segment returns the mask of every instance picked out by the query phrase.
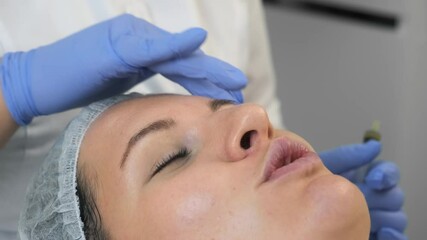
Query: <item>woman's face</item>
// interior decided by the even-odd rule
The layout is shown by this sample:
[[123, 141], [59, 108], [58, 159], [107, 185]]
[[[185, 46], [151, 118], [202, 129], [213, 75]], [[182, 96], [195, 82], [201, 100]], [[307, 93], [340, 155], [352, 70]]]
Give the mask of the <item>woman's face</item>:
[[163, 95], [139, 98], [117, 104], [101, 115], [92, 125], [86, 134], [81, 150], [78, 165], [94, 185], [97, 205], [102, 218], [102, 224], [114, 239], [180, 239], [184, 240], [217, 239], [270, 239], [367, 239], [369, 232], [369, 215], [363, 196], [354, 185], [344, 179], [329, 172], [307, 142], [291, 132], [274, 130], [264, 109], [254, 104], [233, 105], [225, 101], [215, 101], [206, 98], [190, 96]]

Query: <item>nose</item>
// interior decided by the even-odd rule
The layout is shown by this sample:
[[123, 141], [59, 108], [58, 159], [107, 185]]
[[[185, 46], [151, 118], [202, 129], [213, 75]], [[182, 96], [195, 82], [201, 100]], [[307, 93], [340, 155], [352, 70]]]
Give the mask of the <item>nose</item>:
[[252, 153], [257, 151], [260, 147], [261, 143], [273, 138], [273, 129], [269, 120], [268, 115], [263, 108], [255, 104], [243, 104], [224, 109], [217, 112], [221, 119], [217, 119], [222, 122], [224, 127], [222, 131], [223, 139], [224, 140], [221, 144], [225, 151], [223, 151], [226, 155], [226, 159], [233, 161], [238, 161], [244, 159]]

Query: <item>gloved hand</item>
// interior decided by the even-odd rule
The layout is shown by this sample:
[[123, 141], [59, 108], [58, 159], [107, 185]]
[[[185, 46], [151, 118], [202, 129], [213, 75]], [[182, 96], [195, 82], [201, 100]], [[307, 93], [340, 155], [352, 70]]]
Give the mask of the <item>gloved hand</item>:
[[[327, 168], [335, 174], [339, 174], [347, 178], [358, 186], [366, 198], [370, 213], [371, 221], [371, 240], [404, 240], [408, 238], [403, 234], [407, 224], [407, 218], [402, 209], [404, 194], [398, 186], [400, 175], [399, 169], [394, 163], [387, 161], [380, 161], [369, 164], [380, 154], [381, 148], [381, 144], [376, 141], [372, 140], [366, 143], [341, 146], [334, 149], [322, 152], [319, 155]], [[370, 165], [366, 174], [362, 180], [358, 180], [356, 170], [362, 166], [370, 164]]]
[[240, 102], [244, 101], [240, 91], [246, 84], [247, 80], [242, 72], [230, 65], [212, 57], [205, 55], [199, 48], [206, 38], [206, 32], [199, 28], [194, 28], [181, 33], [173, 34], [163, 30], [143, 20], [128, 14], [124, 14], [115, 18], [92, 26], [55, 43], [26, 52], [19, 52], [4, 54], [3, 63], [0, 73], [5, 101], [10, 112], [15, 121], [21, 125], [28, 124], [34, 116], [50, 114], [85, 105], [94, 101], [126, 91], [141, 81], [150, 77], [156, 73], [162, 74], [186, 88], [192, 94], [224, 99], [229, 99]]

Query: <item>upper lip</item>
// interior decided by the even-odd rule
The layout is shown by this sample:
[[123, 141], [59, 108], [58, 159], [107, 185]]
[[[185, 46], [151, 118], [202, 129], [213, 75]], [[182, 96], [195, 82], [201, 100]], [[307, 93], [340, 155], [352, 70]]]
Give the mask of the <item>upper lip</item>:
[[293, 141], [287, 138], [282, 137], [280, 138], [274, 139], [271, 143], [266, 155], [267, 159], [264, 167], [263, 182], [268, 181], [272, 175], [274, 171], [295, 161], [302, 157], [308, 153], [311, 152], [307, 146], [299, 142]]

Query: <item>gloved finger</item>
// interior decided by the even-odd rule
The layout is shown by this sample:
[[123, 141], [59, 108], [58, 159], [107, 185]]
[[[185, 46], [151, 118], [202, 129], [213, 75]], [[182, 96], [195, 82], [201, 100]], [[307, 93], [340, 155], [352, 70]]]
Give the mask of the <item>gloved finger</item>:
[[237, 103], [243, 103], [244, 101], [244, 97], [242, 91], [229, 91], [229, 92], [234, 98]]
[[202, 51], [199, 50], [194, 53], [186, 57], [160, 63], [149, 67], [152, 70], [168, 77], [173, 80], [173, 77], [184, 77], [190, 79], [196, 79], [200, 80], [204, 79], [208, 80], [220, 88], [227, 90], [238, 91], [247, 85], [247, 78], [240, 70], [231, 65], [216, 58], [204, 54]]
[[124, 78], [117, 78], [110, 81], [116, 81], [117, 83], [118, 84], [113, 84], [107, 85], [101, 90], [104, 90], [97, 95], [96, 94], [96, 98], [90, 99], [84, 99], [86, 100], [81, 102], [76, 106], [81, 107], [82, 107], [88, 104], [84, 101], [92, 102], [97, 101], [97, 100], [107, 98], [117, 94], [123, 93], [127, 91], [142, 81], [142, 79], [137, 75], [136, 75]]
[[120, 36], [113, 44], [114, 51], [121, 60], [128, 65], [135, 68], [147, 67], [147, 66], [169, 60], [184, 57], [189, 55], [199, 48], [201, 44], [205, 41], [207, 35], [206, 31], [200, 28], [193, 28], [183, 32], [174, 34], [161, 34], [164, 36], [157, 38], [129, 34]]
[[340, 174], [342, 176], [350, 181], [354, 183], [356, 183], [357, 179], [357, 171], [355, 170], [349, 170], [351, 171], [344, 172]]
[[397, 185], [400, 179], [400, 172], [398, 167], [395, 163], [388, 161], [380, 161], [375, 163], [370, 168], [365, 178], [365, 182], [370, 188], [378, 190], [388, 189], [393, 187]]
[[230, 100], [239, 103], [243, 103], [243, 96], [241, 92], [237, 91], [228, 91], [220, 88], [211, 82], [205, 79], [191, 79], [179, 76], [164, 76], [167, 78], [172, 80], [176, 82], [189, 91], [192, 95], [210, 97], [208, 98], [221, 99]]
[[365, 143], [357, 144], [346, 145], [342, 146], [329, 150], [321, 152], [319, 155], [325, 165], [329, 170], [335, 174], [340, 174], [350, 170], [355, 169], [368, 163], [374, 160], [379, 154], [381, 150], [381, 143], [377, 141], [372, 140]]
[[406, 240], [408, 239], [403, 233], [391, 228], [382, 228], [378, 231], [376, 240]]
[[376, 210], [397, 211], [402, 208], [404, 201], [404, 194], [401, 188], [397, 187], [388, 190], [384, 190], [380, 191], [372, 189], [365, 184], [357, 184], [357, 185], [364, 195], [370, 210]]
[[371, 212], [370, 210], [371, 224], [371, 232], [377, 232], [382, 228], [390, 228], [395, 229], [395, 230], [403, 233], [407, 225], [407, 218], [406, 214], [402, 211], [388, 211], [376, 210], [372, 210]]

